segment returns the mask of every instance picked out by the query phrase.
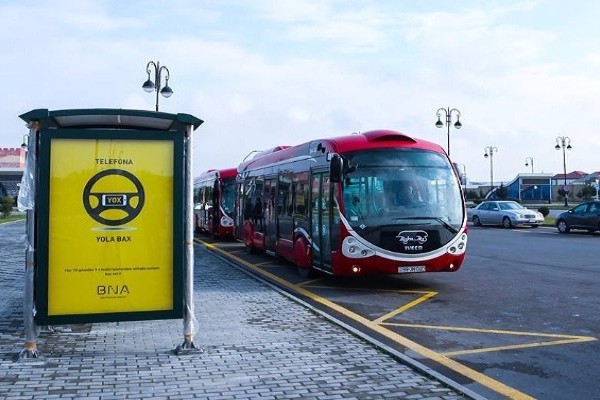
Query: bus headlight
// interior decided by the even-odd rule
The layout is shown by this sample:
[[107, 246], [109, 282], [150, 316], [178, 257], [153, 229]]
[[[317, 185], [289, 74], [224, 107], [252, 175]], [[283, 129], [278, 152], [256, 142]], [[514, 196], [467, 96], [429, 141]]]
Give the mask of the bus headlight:
[[454, 255], [458, 255], [463, 254], [466, 250], [467, 238], [467, 234], [463, 233], [453, 242], [447, 247], [447, 252], [450, 254]]
[[372, 249], [360, 243], [359, 241], [352, 237], [346, 237], [342, 243], [342, 254], [349, 258], [366, 258], [374, 255], [375, 253]]

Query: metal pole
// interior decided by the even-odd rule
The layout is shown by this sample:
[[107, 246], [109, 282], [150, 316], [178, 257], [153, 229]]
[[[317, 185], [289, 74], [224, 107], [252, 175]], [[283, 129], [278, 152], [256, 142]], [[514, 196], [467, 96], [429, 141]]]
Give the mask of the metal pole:
[[185, 167], [185, 226], [185, 278], [184, 287], [185, 291], [184, 296], [184, 324], [183, 328], [184, 342], [175, 349], [175, 354], [179, 354], [184, 350], [189, 350], [197, 348], [192, 341], [197, 330], [197, 320], [195, 316], [194, 299], [194, 241], [194, 228], [193, 223], [194, 219], [193, 210], [193, 155], [192, 151], [193, 147], [193, 126], [189, 125], [187, 129], [185, 141], [185, 154], [186, 158]]
[[494, 188], [493, 171], [493, 148], [490, 152], [490, 170], [491, 186], [491, 190], [495, 189]]
[[566, 155], [565, 144], [565, 140], [563, 139], [562, 144], [563, 158], [563, 162], [564, 182], [564, 186], [563, 190], [565, 191], [565, 206], [568, 207], [568, 194], [567, 189], [566, 166]]
[[447, 141], [448, 157], [450, 157], [450, 125], [451, 119], [450, 114], [448, 111], [447, 118]]
[[159, 109], [159, 101], [160, 81], [160, 63], [158, 60], [155, 66], [155, 81], [156, 101], [156, 110], [158, 113]]
[[[26, 254], [25, 277], [23, 309], [25, 336], [25, 345], [19, 354], [19, 359], [37, 358], [40, 354], [37, 348], [37, 341], [39, 330], [34, 318], [34, 303], [35, 249], [35, 201], [37, 172], [36, 157], [37, 140], [39, 125], [36, 121], [29, 124], [30, 130], [29, 137], [27, 143], [27, 164], [24, 173], [21, 188], [25, 187], [28, 193], [23, 193], [19, 192], [19, 197], [25, 204], [26, 212], [26, 235], [27, 245]], [[21, 199], [21, 196], [27, 199], [25, 200]]]

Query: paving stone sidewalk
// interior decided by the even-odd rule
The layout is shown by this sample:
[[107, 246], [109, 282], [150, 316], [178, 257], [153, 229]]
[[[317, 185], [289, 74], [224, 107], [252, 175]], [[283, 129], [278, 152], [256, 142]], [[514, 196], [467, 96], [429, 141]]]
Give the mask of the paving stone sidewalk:
[[177, 356], [171, 351], [183, 341], [183, 320], [169, 320], [94, 324], [90, 333], [72, 332], [69, 327], [59, 327], [52, 331], [44, 329], [39, 338], [40, 358], [16, 361], [24, 343], [22, 304], [25, 248], [23, 240], [25, 223], [21, 221], [0, 226], [0, 399], [319, 399], [464, 399], [463, 394], [407, 366], [218, 258], [199, 246], [195, 247], [195, 311], [200, 325], [194, 341], [198, 349]]

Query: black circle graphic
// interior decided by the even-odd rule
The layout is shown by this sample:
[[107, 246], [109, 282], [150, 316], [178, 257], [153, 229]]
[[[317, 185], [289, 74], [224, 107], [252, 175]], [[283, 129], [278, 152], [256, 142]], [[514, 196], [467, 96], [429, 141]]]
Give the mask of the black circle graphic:
[[[139, 215], [144, 204], [145, 196], [143, 186], [137, 177], [131, 173], [127, 171], [119, 169], [109, 169], [100, 172], [93, 176], [87, 183], [83, 192], [83, 203], [87, 213], [96, 221], [106, 225], [113, 226], [121, 225], [130, 222]], [[92, 186], [102, 178], [111, 175], [122, 176], [130, 180], [135, 186], [137, 192], [122, 192], [118, 191], [112, 192], [92, 192]], [[108, 219], [101, 216], [103, 212], [110, 209], [114, 209], [114, 207], [103, 204], [103, 199], [106, 196], [122, 196], [128, 200], [125, 205], [119, 207], [119, 210], [124, 211], [128, 216], [118, 219]], [[137, 204], [134, 208], [129, 200], [132, 198], [138, 198]], [[98, 199], [98, 205], [94, 207], [89, 201], [94, 198]]]

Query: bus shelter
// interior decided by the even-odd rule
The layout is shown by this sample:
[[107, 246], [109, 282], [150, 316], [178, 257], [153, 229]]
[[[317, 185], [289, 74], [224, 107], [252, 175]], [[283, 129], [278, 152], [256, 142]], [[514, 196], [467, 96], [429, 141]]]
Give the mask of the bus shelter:
[[45, 325], [86, 324], [100, 322], [184, 318], [184, 343], [179, 349], [192, 348], [196, 325], [193, 308], [193, 220], [192, 133], [204, 122], [191, 115], [121, 109], [81, 109], [59, 110], [36, 109], [19, 116], [28, 124], [27, 145], [27, 162], [19, 190], [18, 207], [27, 214], [26, 282], [24, 299], [25, 347], [20, 353], [21, 358], [38, 357], [37, 342], [38, 326]]

